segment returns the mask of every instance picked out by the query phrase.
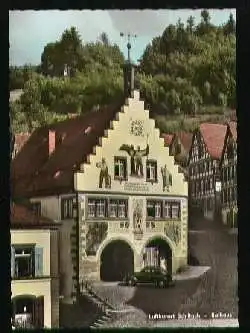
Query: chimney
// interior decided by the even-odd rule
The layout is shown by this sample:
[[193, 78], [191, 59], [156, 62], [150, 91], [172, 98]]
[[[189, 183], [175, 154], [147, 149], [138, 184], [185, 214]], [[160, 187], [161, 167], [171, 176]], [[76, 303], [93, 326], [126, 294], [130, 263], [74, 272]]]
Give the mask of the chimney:
[[49, 156], [54, 152], [56, 145], [56, 135], [55, 131], [51, 130], [49, 130], [48, 135], [48, 146]]

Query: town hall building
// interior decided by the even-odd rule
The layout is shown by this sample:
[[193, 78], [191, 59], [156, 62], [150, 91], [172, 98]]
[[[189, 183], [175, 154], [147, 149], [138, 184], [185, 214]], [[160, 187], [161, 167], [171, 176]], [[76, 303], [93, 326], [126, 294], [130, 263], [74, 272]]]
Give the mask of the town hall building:
[[11, 177], [13, 194], [16, 199], [29, 199], [37, 213], [62, 223], [60, 239], [61, 294], [66, 301], [78, 294], [82, 282], [88, 280], [119, 281], [131, 272], [139, 270], [148, 265], [158, 265], [164, 258], [166, 270], [174, 274], [179, 268], [187, 265], [188, 201], [188, 185], [165, 144], [159, 130], [155, 126], [155, 121], [149, 118], [149, 111], [145, 109], [139, 91], [135, 90], [133, 85], [134, 67], [128, 62], [124, 68], [124, 79], [125, 99], [115, 105], [102, 108], [98, 111], [89, 112], [81, 116], [38, 129], [32, 134], [21, 151], [16, 156], [12, 163]]

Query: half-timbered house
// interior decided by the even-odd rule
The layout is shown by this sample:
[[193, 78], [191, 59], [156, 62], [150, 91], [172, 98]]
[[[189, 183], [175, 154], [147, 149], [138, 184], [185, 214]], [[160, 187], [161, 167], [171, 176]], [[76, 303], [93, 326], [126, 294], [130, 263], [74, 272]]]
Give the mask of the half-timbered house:
[[205, 217], [214, 220], [215, 216], [220, 215], [220, 200], [221, 182], [220, 178], [219, 165], [224, 143], [227, 127], [228, 126], [222, 124], [202, 123], [199, 127], [193, 134], [192, 143], [189, 156], [189, 164], [188, 168], [189, 172], [189, 198], [191, 206], [200, 207]]

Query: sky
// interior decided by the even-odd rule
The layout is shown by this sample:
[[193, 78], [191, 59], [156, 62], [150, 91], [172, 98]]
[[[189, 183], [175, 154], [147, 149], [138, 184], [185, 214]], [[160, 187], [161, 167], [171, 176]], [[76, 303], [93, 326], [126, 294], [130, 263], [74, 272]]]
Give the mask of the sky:
[[[141, 56], [145, 48], [151, 41], [153, 37], [160, 36], [169, 24], [175, 24], [180, 18], [185, 24], [188, 17], [191, 15], [195, 17], [195, 23], [199, 23], [201, 10], [103, 10], [61, 11], [57, 10], [37, 11], [25, 10], [27, 11], [9, 11], [9, 40], [10, 44], [9, 57], [9, 64], [19, 66], [26, 64], [38, 65], [41, 60], [41, 55], [46, 44], [54, 42], [60, 38], [64, 30], [73, 26], [77, 28], [83, 42], [93, 42], [97, 40], [102, 32], [106, 32], [111, 42], [118, 44], [126, 56], [126, 45], [127, 41], [125, 37], [120, 37], [120, 32], [127, 34], [129, 33], [138, 35], [131, 40], [131, 59], [136, 62]], [[221, 25], [227, 21], [231, 12], [236, 20], [236, 9], [228, 9], [224, 10], [209, 10], [212, 24]]]

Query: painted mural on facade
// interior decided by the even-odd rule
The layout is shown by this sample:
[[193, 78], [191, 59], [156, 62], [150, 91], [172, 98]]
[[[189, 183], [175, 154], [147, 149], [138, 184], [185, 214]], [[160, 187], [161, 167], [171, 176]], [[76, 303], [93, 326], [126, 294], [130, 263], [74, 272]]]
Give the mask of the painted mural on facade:
[[164, 230], [164, 232], [166, 236], [170, 238], [175, 244], [177, 246], [179, 243], [181, 239], [181, 232], [180, 225], [175, 223], [176, 222], [169, 222], [165, 225]]
[[163, 184], [163, 191], [168, 191], [170, 190], [170, 186], [172, 186], [172, 175], [168, 170], [167, 165], [164, 165], [164, 167], [161, 167], [161, 171]]
[[143, 159], [141, 159], [145, 156], [148, 156], [149, 152], [149, 145], [147, 144], [146, 148], [142, 150], [141, 149], [139, 145], [135, 150], [134, 145], [129, 145], [123, 144], [120, 148], [120, 150], [125, 151], [127, 152], [130, 157], [131, 163], [131, 176], [139, 177], [143, 177], [144, 176], [143, 163]]
[[139, 237], [143, 235], [142, 222], [143, 224], [143, 200], [141, 199], [135, 199], [133, 203], [133, 227], [134, 233], [136, 237]]
[[89, 255], [96, 255], [96, 253], [99, 247], [102, 242], [106, 237], [108, 232], [108, 224], [105, 222], [95, 222], [91, 223], [87, 223], [86, 245], [86, 254]]
[[104, 181], [105, 187], [106, 188], [111, 188], [111, 176], [109, 174], [107, 163], [105, 158], [102, 158], [101, 162], [96, 163], [96, 167], [99, 168], [100, 168], [99, 181], [99, 188], [102, 188]]

